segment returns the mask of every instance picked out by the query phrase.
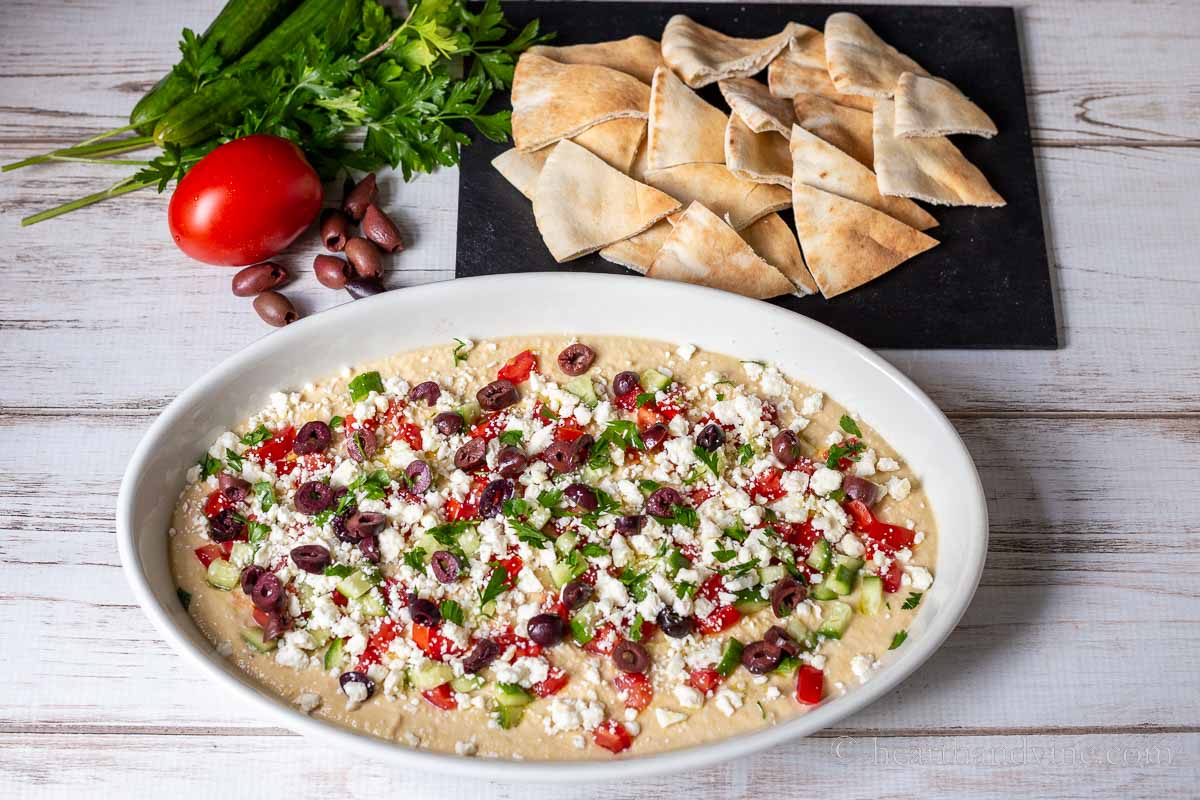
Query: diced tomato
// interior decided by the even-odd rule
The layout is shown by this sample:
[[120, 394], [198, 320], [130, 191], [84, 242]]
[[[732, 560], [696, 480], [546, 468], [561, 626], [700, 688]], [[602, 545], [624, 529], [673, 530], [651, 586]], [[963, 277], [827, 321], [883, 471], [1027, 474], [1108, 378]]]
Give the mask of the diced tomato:
[[534, 415], [539, 422], [544, 426], [551, 424], [557, 420], [557, 416], [545, 406], [541, 400], [535, 402], [534, 411]]
[[900, 590], [903, 576], [903, 567], [899, 561], [893, 560], [886, 571], [881, 575], [882, 579], [882, 585], [885, 592], [890, 593], [895, 593]]
[[616, 396], [613, 401], [613, 404], [623, 411], [632, 412], [637, 409], [636, 399], [641, 392], [640, 387], [635, 389], [622, 395]]
[[802, 523], [790, 523], [779, 521], [769, 523], [779, 534], [784, 541], [796, 548], [799, 553], [806, 557], [820, 534], [812, 526], [810, 520]]
[[569, 674], [563, 670], [555, 666], [551, 666], [546, 679], [531, 686], [532, 693], [539, 697], [547, 697], [555, 694], [567, 685], [569, 681]]
[[786, 491], [781, 487], [782, 472], [773, 466], [767, 468], [754, 479], [751, 493], [753, 497], [762, 497], [768, 502], [773, 502], [780, 499], [786, 495]]
[[503, 380], [508, 380], [515, 384], [526, 381], [532, 371], [536, 370], [538, 366], [536, 353], [528, 349], [517, 354], [511, 359], [498, 371], [497, 378]]
[[269, 621], [269, 615], [264, 611], [256, 607], [252, 608], [252, 617], [256, 624], [261, 628], [265, 628]]
[[574, 417], [568, 417], [559, 421], [554, 431], [554, 440], [560, 442], [569, 442], [574, 441], [581, 437], [585, 432], [584, 428], [576, 421]]
[[423, 451], [423, 440], [421, 427], [413, 423], [405, 422], [399, 422], [396, 427], [397, 429], [397, 437], [406, 443], [412, 449], [417, 452]]
[[543, 651], [542, 646], [525, 637], [518, 635], [509, 627], [505, 631], [495, 634], [491, 637], [500, 647], [503, 654], [510, 646], [514, 648], [514, 657], [539, 657]]
[[687, 410], [687, 406], [683, 401], [682, 397], [684, 389], [679, 384], [675, 384], [668, 391], [664, 400], [657, 402], [656, 405], [658, 412], [668, 421]]
[[593, 654], [610, 656], [615, 648], [619, 635], [614, 625], [610, 622], [605, 622], [596, 629], [592, 639], [583, 646], [584, 650]]
[[365, 671], [371, 666], [382, 662], [383, 656], [390, 644], [399, 634], [398, 625], [390, 618], [384, 618], [379, 629], [369, 640], [365, 649], [358, 660], [358, 667], [359, 671]]
[[625, 726], [619, 722], [609, 719], [604, 722], [595, 729], [593, 736], [596, 744], [614, 753], [619, 753], [629, 748], [632, 743], [632, 738]]
[[682, 543], [677, 543], [676, 546], [685, 557], [690, 561], [695, 562], [700, 555], [701, 551], [697, 544], [690, 542], [686, 542]]
[[445, 503], [445, 512], [447, 520], [451, 522], [475, 518], [477, 514], [477, 509], [467, 504], [452, 498], [448, 498]]
[[410, 636], [413, 642], [431, 659], [441, 661], [448, 656], [459, 656], [467, 651], [447, 637], [441, 634], [438, 629], [413, 623]]
[[204, 506], [203, 512], [206, 517], [211, 518], [215, 516], [221, 511], [233, 506], [220, 490], [214, 490], [208, 497]]
[[544, 607], [544, 612], [556, 614], [565, 622], [569, 622], [570, 618], [570, 611], [562, 601], [557, 596], [551, 595], [550, 602], [546, 603]]
[[653, 699], [654, 692], [652, 683], [644, 673], [628, 673], [620, 672], [612, 679], [615, 686], [622, 695], [626, 707], [641, 711], [646, 708]]
[[655, 623], [647, 621], [643, 621], [641, 628], [641, 637], [640, 641], [644, 642], [650, 640], [658, 633], [659, 629]]
[[823, 671], [810, 665], [801, 665], [797, 672], [797, 679], [796, 698], [798, 702], [811, 705], [819, 703], [822, 697], [824, 678]]
[[481, 438], [488, 441], [497, 437], [507, 428], [508, 414], [502, 411], [489, 414], [482, 418], [469, 432], [469, 436], [473, 438]]
[[269, 462], [273, 464], [280, 475], [289, 474], [296, 466], [296, 456], [293, 451], [293, 446], [296, 432], [294, 427], [290, 426], [283, 430], [274, 432], [270, 438], [247, 450], [244, 455], [262, 464]]
[[[346, 415], [343, 422], [343, 430], [349, 431], [356, 430], [369, 430], [376, 433], [381, 423], [378, 417], [373, 417], [360, 421], [353, 415]], [[396, 407], [402, 409], [402, 404]]]
[[705, 694], [716, 689], [720, 684], [722, 680], [721, 674], [714, 669], [696, 669], [689, 672], [689, 684], [698, 691]]
[[696, 624], [697, 629], [703, 634], [709, 635], [722, 632], [728, 629], [739, 622], [741, 618], [740, 612], [732, 606], [719, 606], [708, 615], [697, 619]]
[[340, 591], [334, 590], [331, 596], [331, 599], [334, 604], [340, 607], [344, 607], [348, 605], [349, 599], [343, 595]]
[[884, 523], [875, 518], [869, 507], [859, 500], [850, 500], [844, 506], [854, 520], [856, 529], [878, 549], [890, 554], [907, 547], [911, 547], [915, 538], [915, 530], [903, 527]]
[[445, 683], [433, 689], [422, 691], [422, 696], [429, 702], [440, 709], [447, 710], [453, 710], [457, 708], [457, 702], [454, 696], [454, 693], [449, 683]]
[[715, 495], [715, 491], [707, 486], [692, 488], [687, 495], [693, 507], [697, 507]]
[[650, 403], [639, 408], [638, 407], [636, 420], [638, 429], [643, 431], [655, 424], [664, 423], [666, 419], [663, 414], [659, 413], [654, 404]]
[[718, 574], [713, 574], [708, 577], [700, 587], [697, 593], [699, 597], [706, 599], [714, 603], [718, 603], [718, 596], [723, 588], [723, 578]]
[[763, 404], [760, 419], [765, 422], [774, 423], [778, 420], [778, 408], [772, 401], [764, 401]]

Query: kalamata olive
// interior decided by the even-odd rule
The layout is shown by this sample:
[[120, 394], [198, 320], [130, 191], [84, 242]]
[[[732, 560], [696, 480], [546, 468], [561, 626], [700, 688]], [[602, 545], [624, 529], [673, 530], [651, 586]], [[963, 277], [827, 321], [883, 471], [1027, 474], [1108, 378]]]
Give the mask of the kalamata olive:
[[472, 472], [486, 465], [487, 442], [480, 438], [471, 438], [458, 449], [454, 457], [455, 466], [465, 472]]
[[360, 226], [363, 235], [385, 252], [392, 253], [402, 250], [404, 246], [400, 231], [389, 216], [372, 203], [368, 205], [361, 221]]
[[614, 377], [612, 385], [613, 391], [615, 395], [620, 396], [627, 395], [641, 388], [640, 376], [636, 372], [630, 371], [624, 371], [619, 373]]
[[531, 617], [527, 624], [529, 638], [537, 644], [549, 647], [559, 644], [565, 636], [566, 626], [561, 616], [554, 613], [543, 613]]
[[230, 508], [226, 508], [209, 518], [209, 538], [216, 542], [222, 542], [231, 541], [241, 536], [246, 528], [246, 522], [236, 511]]
[[411, 388], [409, 394], [410, 401], [415, 402], [425, 402], [427, 407], [433, 407], [441, 395], [441, 389], [437, 382], [433, 381], [424, 381]]
[[328, 549], [320, 545], [312, 544], [295, 547], [290, 552], [291, 559], [300, 570], [315, 574], [321, 574], [331, 562], [331, 556]]
[[365, 688], [366, 692], [365, 699], [369, 699], [373, 694], [375, 690], [375, 682], [366, 673], [359, 671], [348, 671], [341, 674], [339, 678], [339, 684], [343, 692], [349, 696], [347, 689], [348, 685], [353, 684], [358, 684]]
[[331, 289], [338, 289], [345, 288], [348, 280], [352, 274], [352, 269], [348, 262], [341, 258], [324, 254], [320, 254], [314, 257], [313, 268], [314, 274], [320, 284]]
[[850, 499], [861, 501], [868, 506], [872, 506], [881, 499], [887, 489], [867, 479], [851, 475], [846, 475], [843, 480], [842, 489]]
[[356, 530], [351, 530], [347, 528], [347, 521], [357, 512], [357, 508], [353, 503], [351, 506], [333, 517], [330, 524], [332, 529], [339, 540], [347, 543], [354, 544], [360, 540], [361, 534]]
[[582, 467], [588, 460], [595, 443], [594, 437], [585, 433], [576, 438], [571, 444], [571, 457], [575, 467]]
[[463, 661], [463, 668], [465, 673], [472, 674], [480, 672], [496, 660], [501, 652], [500, 646], [493, 640], [485, 638], [479, 640], [471, 652]]
[[284, 590], [283, 585], [277, 576], [271, 572], [265, 570], [252, 589], [251, 600], [256, 607], [264, 611], [271, 611], [280, 607], [284, 598]]
[[598, 498], [594, 490], [585, 484], [576, 482], [569, 485], [563, 490], [563, 496], [577, 507], [586, 511], [594, 511], [598, 506]]
[[478, 506], [480, 517], [486, 519], [497, 516], [501, 513], [504, 502], [512, 497], [514, 489], [513, 483], [506, 479], [496, 479], [487, 484], [480, 495]]
[[762, 675], [777, 667], [782, 656], [782, 651], [778, 646], [764, 641], [757, 641], [746, 645], [743, 650], [741, 660], [742, 664], [750, 673]]
[[669, 608], [662, 608], [655, 619], [657, 624], [664, 634], [672, 638], [683, 638], [692, 633], [694, 626], [693, 617], [677, 614]]
[[800, 646], [786, 630], [780, 626], [776, 625], [771, 625], [763, 635], [764, 641], [779, 648], [783, 655], [792, 656], [796, 656], [800, 651]]
[[772, 589], [770, 598], [773, 612], [777, 617], [782, 618], [789, 616], [796, 607], [807, 598], [807, 590], [797, 581], [790, 577], [779, 580]]
[[425, 461], [418, 459], [409, 463], [405, 470], [409, 490], [417, 494], [423, 493], [429, 489], [432, 483], [432, 472], [430, 466]]
[[265, 262], [255, 265], [246, 267], [238, 271], [232, 278], [232, 293], [239, 297], [252, 297], [264, 291], [280, 286], [288, 280], [289, 274], [286, 268], [273, 262]]
[[279, 610], [267, 611], [267, 620], [262, 629], [264, 641], [273, 641], [279, 638], [288, 628], [290, 624], [287, 618]]
[[585, 605], [592, 596], [592, 587], [587, 583], [580, 581], [569, 581], [563, 588], [561, 594], [561, 600], [568, 610], [574, 611]]
[[664, 423], [655, 423], [641, 432], [641, 437], [648, 452], [657, 449], [669, 437], [669, 429]]
[[369, 173], [360, 180], [346, 195], [343, 201], [343, 211], [352, 219], [356, 221], [361, 220], [370, 204], [374, 203], [377, 198], [377, 185], [375, 173]]
[[376, 564], [382, 559], [377, 537], [373, 535], [365, 535], [359, 540], [358, 545], [360, 551], [364, 558], [371, 563]]
[[625, 515], [617, 518], [614, 524], [616, 531], [626, 535], [636, 534], [643, 526], [646, 518], [642, 515]]
[[436, 430], [443, 435], [448, 436], [461, 432], [465, 424], [462, 415], [456, 412], [443, 412], [434, 417], [433, 424]]
[[430, 600], [423, 598], [416, 598], [411, 600], [408, 608], [411, 619], [413, 623], [427, 627], [434, 627], [441, 621], [441, 615], [439, 607]]
[[386, 289], [380, 279], [376, 278], [367, 279], [356, 276], [352, 276], [346, 280], [345, 289], [353, 299], [361, 299], [383, 293]]
[[249, 482], [239, 477], [237, 477], [227, 472], [223, 472], [218, 475], [218, 484], [221, 494], [227, 502], [238, 503], [245, 499], [251, 488]]
[[329, 446], [332, 440], [332, 432], [328, 424], [322, 421], [313, 420], [304, 424], [296, 435], [293, 444], [293, 451], [298, 455], [303, 455], [322, 452]]
[[432, 554], [430, 562], [433, 573], [438, 580], [443, 583], [451, 583], [457, 580], [461, 571], [461, 565], [457, 557], [451, 552], [447, 550], [440, 550]]
[[346, 453], [353, 460], [360, 463], [373, 457], [377, 449], [377, 438], [374, 432], [369, 429], [363, 428], [354, 431], [349, 434], [346, 443]]
[[360, 237], [352, 237], [346, 244], [344, 253], [357, 275], [362, 278], [379, 278], [383, 272], [383, 262], [379, 250], [367, 239]]
[[709, 423], [703, 427], [697, 436], [696, 440], [696, 444], [700, 447], [710, 452], [715, 451], [723, 445], [725, 440], [725, 433], [719, 424]]
[[799, 440], [795, 432], [786, 429], [781, 431], [772, 438], [771, 447], [772, 452], [778, 461], [786, 466], [790, 466], [796, 463], [800, 456], [800, 447]]
[[646, 501], [645, 507], [648, 514], [658, 517], [669, 517], [673, 516], [672, 506], [683, 505], [683, 497], [676, 489], [669, 487], [663, 487], [652, 492]]
[[513, 445], [508, 445], [498, 451], [496, 459], [496, 467], [501, 476], [512, 479], [519, 477], [525, 470], [528, 464], [528, 458], [520, 447]]
[[644, 673], [649, 669], [651, 662], [650, 656], [644, 647], [638, 643], [623, 638], [613, 649], [612, 656], [616, 668], [622, 672], [629, 673]]
[[275, 327], [283, 327], [297, 320], [298, 315], [291, 301], [284, 295], [273, 290], [267, 290], [257, 295], [253, 302], [253, 307], [262, 320]]
[[563, 441], [551, 443], [544, 451], [542, 455], [547, 464], [558, 473], [565, 473], [574, 469], [572, 443]]
[[504, 379], [499, 379], [481, 388], [476, 394], [476, 398], [480, 406], [487, 411], [499, 411], [516, 403], [519, 399], [518, 391], [512, 382]]
[[351, 232], [351, 221], [345, 213], [337, 209], [330, 208], [322, 211], [320, 225], [320, 232], [323, 245], [331, 252], [339, 252], [343, 250]]
[[557, 362], [561, 371], [570, 376], [578, 376], [587, 372], [595, 361], [596, 353], [588, 346], [581, 343], [572, 343], [565, 348], [557, 355]]
[[357, 540], [370, 536], [375, 536], [383, 529], [387, 522], [386, 516], [382, 512], [359, 511], [355, 510], [346, 517], [344, 524], [345, 530]]
[[258, 580], [265, 572], [263, 568], [256, 565], [249, 565], [243, 569], [240, 578], [240, 585], [243, 593], [249, 596]]
[[329, 508], [332, 502], [332, 490], [329, 485], [321, 481], [314, 481], [303, 483], [296, 491], [294, 503], [297, 510], [308, 515], [317, 514]]

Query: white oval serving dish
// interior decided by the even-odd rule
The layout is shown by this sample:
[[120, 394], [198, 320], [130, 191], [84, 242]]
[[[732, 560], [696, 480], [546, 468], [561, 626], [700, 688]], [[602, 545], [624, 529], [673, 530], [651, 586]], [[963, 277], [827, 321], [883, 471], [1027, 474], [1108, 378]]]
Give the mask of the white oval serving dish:
[[[925, 394], [878, 355], [823, 325], [775, 306], [704, 288], [632, 277], [585, 274], [535, 273], [450, 281], [399, 290], [323, 312], [269, 335], [226, 360], [183, 392], [155, 421], [133, 454], [120, 487], [116, 531], [124, 570], [141, 606], [177, 653], [248, 706], [288, 728], [366, 756], [425, 771], [522, 781], [586, 781], [692, 769], [748, 754], [830, 726], [890, 692], [938, 648], [966, 610], [980, 578], [987, 550], [987, 511], [982, 487], [970, 456], [951, 424]], [[219, 434], [264, 405], [270, 392], [326, 377], [342, 367], [425, 346], [448, 345], [454, 336], [476, 338], [555, 332], [636, 336], [683, 343], [748, 359], [767, 359], [790, 375], [820, 389], [863, 418], [899, 452], [921, 482], [936, 515], [939, 531], [937, 580], [926, 596], [904, 647], [884, 655], [884, 665], [869, 682], [775, 727], [706, 745], [645, 757], [583, 762], [544, 762], [467, 758], [416, 750], [309, 718], [281, 699], [265, 693], [210, 645], [178, 602], [169, 564], [165, 534], [188, 468]]]

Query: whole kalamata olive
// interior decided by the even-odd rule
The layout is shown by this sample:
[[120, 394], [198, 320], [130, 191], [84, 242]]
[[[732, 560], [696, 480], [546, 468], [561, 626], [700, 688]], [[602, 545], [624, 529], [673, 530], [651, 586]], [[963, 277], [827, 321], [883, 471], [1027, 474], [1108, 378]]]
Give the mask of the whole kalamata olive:
[[422, 494], [430, 488], [432, 481], [432, 471], [428, 464], [422, 460], [418, 459], [409, 463], [405, 470], [409, 490], [417, 494]]
[[694, 621], [692, 617], [678, 614], [667, 608], [662, 608], [656, 618], [657, 626], [670, 638], [683, 638], [691, 634], [694, 628]]
[[656, 490], [647, 498], [645, 507], [648, 514], [658, 517], [669, 517], [673, 515], [672, 507], [683, 505], [683, 497], [678, 491], [670, 487], [663, 487]]
[[589, 347], [581, 343], [573, 343], [562, 350], [557, 357], [559, 368], [566, 374], [570, 376], [578, 376], [587, 372], [595, 361], [596, 353]]
[[314, 257], [313, 270], [319, 283], [328, 288], [333, 289], [345, 288], [348, 280], [352, 274], [352, 269], [349, 263], [341, 258], [328, 255], [320, 254]]
[[506, 478], [514, 479], [520, 476], [525, 470], [528, 464], [528, 458], [519, 446], [509, 445], [498, 450], [496, 461], [496, 468], [500, 475]]
[[367, 207], [360, 224], [363, 235], [385, 252], [393, 253], [403, 249], [403, 240], [399, 230], [392, 220], [373, 203]]
[[326, 509], [331, 505], [333, 495], [331, 487], [322, 481], [313, 480], [304, 483], [296, 491], [294, 502], [296, 509], [301, 512], [310, 515], [318, 514]]
[[778, 646], [764, 641], [757, 641], [746, 645], [742, 652], [741, 661], [743, 666], [751, 673], [760, 675], [768, 672], [777, 666], [782, 657], [782, 651]]
[[497, 516], [501, 513], [504, 502], [512, 497], [514, 489], [513, 483], [506, 479], [499, 479], [489, 482], [481, 493], [478, 506], [480, 517], [486, 519]]
[[476, 398], [479, 404], [484, 410], [493, 412], [501, 410], [515, 404], [519, 399], [518, 391], [512, 382], [504, 379], [499, 379], [481, 388], [476, 394]]
[[664, 423], [655, 423], [642, 431], [641, 436], [647, 452], [653, 451], [659, 447], [669, 437], [669, 429]]
[[500, 646], [493, 640], [486, 638], [479, 640], [471, 652], [463, 661], [464, 672], [471, 674], [478, 673], [496, 660], [501, 652]]
[[782, 618], [789, 616], [796, 607], [806, 599], [807, 591], [799, 582], [792, 578], [788, 577], [782, 579], [776, 583], [771, 592], [771, 601], [772, 609], [777, 617]]
[[423, 598], [415, 598], [410, 603], [408, 608], [411, 620], [416, 624], [428, 627], [435, 627], [441, 620], [440, 608], [430, 600]]
[[786, 429], [781, 431], [772, 439], [771, 448], [772, 452], [778, 461], [786, 466], [790, 466], [796, 463], [800, 456], [800, 445], [799, 440], [795, 432]]
[[451, 552], [447, 550], [441, 550], [433, 553], [430, 560], [432, 570], [436, 578], [443, 583], [451, 583], [457, 580], [461, 571], [461, 565], [457, 557]]
[[559, 644], [565, 636], [566, 626], [561, 616], [554, 613], [543, 613], [531, 617], [527, 624], [529, 638], [537, 644], [548, 647]]
[[612, 385], [614, 394], [618, 396], [624, 396], [641, 389], [640, 377], [636, 372], [630, 371], [624, 371], [619, 373], [614, 377]]
[[260, 577], [253, 587], [250, 595], [253, 604], [263, 611], [271, 611], [280, 607], [284, 598], [284, 591], [283, 584], [273, 572], [265, 571]]
[[311, 544], [296, 547], [291, 550], [290, 557], [297, 567], [304, 571], [315, 574], [322, 574], [324, 570], [331, 562], [330, 551], [321, 545]]
[[477, 470], [486, 465], [486, 458], [487, 444], [482, 438], [472, 438], [462, 445], [455, 454], [454, 463], [457, 468], [466, 472], [471, 472]]
[[216, 542], [225, 542], [234, 540], [241, 536], [246, 528], [246, 522], [234, 509], [225, 508], [209, 518], [209, 538]]
[[561, 594], [561, 600], [568, 610], [574, 611], [580, 608], [586, 604], [592, 595], [592, 587], [587, 583], [580, 581], [569, 581], [563, 588]]
[[375, 173], [369, 173], [361, 179], [345, 197], [343, 201], [343, 209], [350, 218], [356, 221], [361, 220], [370, 204], [374, 203], [377, 197], [377, 185]]
[[227, 472], [223, 472], [218, 475], [218, 486], [222, 496], [228, 502], [235, 504], [245, 499], [249, 493], [251, 487], [248, 481], [235, 476]]
[[379, 278], [383, 272], [383, 262], [379, 250], [367, 239], [360, 237], [352, 237], [346, 244], [344, 252], [357, 275], [362, 278]]
[[298, 455], [303, 455], [322, 452], [328, 447], [332, 440], [332, 430], [326, 422], [313, 420], [304, 424], [296, 435], [293, 444], [293, 451]]
[[323, 211], [321, 215], [320, 229], [322, 242], [326, 249], [332, 252], [341, 252], [350, 237], [351, 221], [345, 213], [337, 209], [330, 208]]
[[366, 279], [354, 275], [347, 279], [345, 287], [348, 294], [354, 299], [361, 299], [383, 293], [386, 289], [381, 280], [377, 278]]
[[625, 673], [645, 673], [649, 668], [651, 664], [650, 656], [644, 647], [638, 643], [623, 639], [615, 645], [612, 654], [613, 662], [617, 669]]
[[414, 403], [424, 402], [428, 408], [434, 406], [441, 394], [441, 389], [437, 382], [433, 381], [424, 381], [411, 388], [409, 394], [409, 400]]
[[289, 274], [286, 268], [273, 262], [266, 262], [246, 267], [240, 270], [232, 277], [232, 293], [239, 297], [251, 297], [265, 291], [281, 285], [288, 280]]
[[709, 423], [702, 428], [696, 439], [696, 444], [700, 447], [710, 452], [714, 451], [721, 447], [725, 440], [725, 432], [720, 426], [714, 423]]
[[867, 479], [851, 475], [846, 475], [843, 481], [842, 488], [849, 499], [861, 501], [868, 506], [872, 506], [881, 499], [887, 489]]
[[636, 534], [643, 526], [646, 518], [642, 515], [627, 515], [616, 518], [614, 525], [617, 532], [627, 535]]
[[598, 506], [598, 498], [596, 492], [590, 487], [583, 483], [576, 482], [569, 485], [564, 489], [563, 495], [566, 499], [579, 508], [588, 511], [594, 511]]
[[456, 412], [443, 412], [434, 417], [433, 424], [436, 430], [443, 435], [448, 436], [461, 432], [465, 425], [462, 415]]
[[346, 444], [346, 453], [353, 460], [360, 463], [369, 460], [375, 454], [378, 445], [375, 433], [369, 429], [362, 428], [348, 434]]
[[373, 694], [375, 690], [375, 682], [363, 672], [359, 671], [348, 671], [341, 674], [339, 678], [339, 684], [343, 692], [349, 696], [348, 686], [352, 684], [363, 686], [365, 690], [365, 699], [369, 699]]
[[262, 320], [275, 327], [283, 327], [297, 320], [298, 315], [291, 301], [284, 295], [273, 290], [268, 290], [256, 295], [252, 305]]
[[551, 468], [560, 473], [566, 473], [576, 468], [573, 459], [573, 448], [571, 442], [553, 442], [543, 452], [542, 457]]

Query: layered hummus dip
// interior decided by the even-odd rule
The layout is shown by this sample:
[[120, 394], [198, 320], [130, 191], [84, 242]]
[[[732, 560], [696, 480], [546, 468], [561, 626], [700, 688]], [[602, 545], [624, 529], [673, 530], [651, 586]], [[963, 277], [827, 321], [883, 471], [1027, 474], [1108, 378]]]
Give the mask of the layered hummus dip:
[[594, 759], [646, 754], [708, 742], [783, 721], [869, 681], [886, 651], [902, 646], [937, 562], [935, 519], [906, 464], [861, 419], [770, 365], [637, 338], [544, 336], [481, 342], [462, 340], [351, 369], [322, 382], [272, 395], [266, 408], [217, 440], [190, 474], [175, 511], [168, 546], [181, 601], [215, 647], [266, 688], [321, 719], [414, 747], [499, 758]]

